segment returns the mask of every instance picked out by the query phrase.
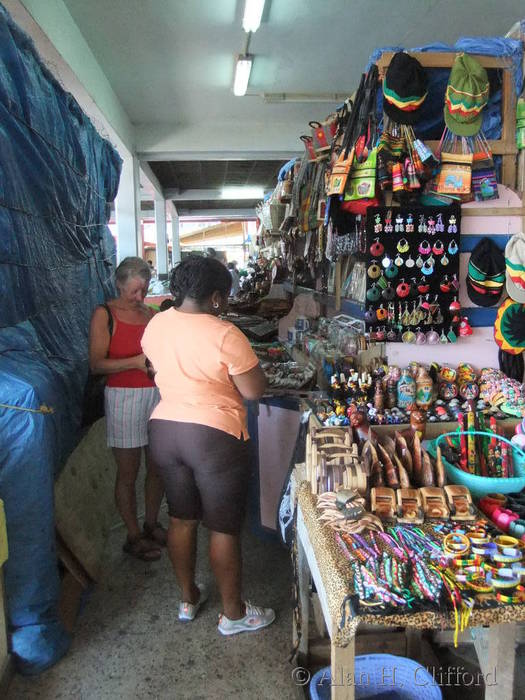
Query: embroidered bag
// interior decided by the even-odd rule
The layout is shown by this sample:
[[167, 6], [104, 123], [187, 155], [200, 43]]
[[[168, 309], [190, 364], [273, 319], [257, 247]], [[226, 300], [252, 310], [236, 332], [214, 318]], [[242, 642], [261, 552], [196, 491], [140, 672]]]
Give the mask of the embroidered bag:
[[360, 163], [354, 160], [346, 184], [344, 200], [349, 201], [374, 198], [376, 186], [376, 171], [377, 149], [373, 147], [369, 152], [367, 157], [364, 161]]

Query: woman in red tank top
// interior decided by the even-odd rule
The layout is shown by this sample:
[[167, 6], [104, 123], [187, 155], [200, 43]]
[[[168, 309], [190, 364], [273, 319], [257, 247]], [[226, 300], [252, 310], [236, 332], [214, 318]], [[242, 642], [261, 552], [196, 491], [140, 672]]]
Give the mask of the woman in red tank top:
[[[93, 373], [107, 375], [105, 394], [105, 406], [108, 446], [112, 448], [117, 466], [115, 493], [116, 505], [129, 533], [123, 551], [146, 561], [160, 559], [160, 546], [166, 545], [166, 532], [157, 520], [164, 489], [149, 454], [147, 424], [152, 411], [159, 399], [158, 391], [146, 365], [146, 359], [141, 348], [141, 340], [146, 326], [154, 312], [144, 302], [151, 276], [149, 265], [140, 258], [128, 257], [121, 262], [116, 271], [116, 284], [119, 294], [118, 298], [96, 308], [91, 319], [89, 347], [90, 367]], [[138, 524], [135, 485], [144, 446], [147, 472], [145, 482], [145, 520], [142, 532]]]

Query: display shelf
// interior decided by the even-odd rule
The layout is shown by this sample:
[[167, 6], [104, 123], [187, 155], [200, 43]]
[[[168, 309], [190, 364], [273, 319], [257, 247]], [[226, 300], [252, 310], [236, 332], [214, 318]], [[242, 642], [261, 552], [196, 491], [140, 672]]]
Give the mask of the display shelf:
[[[295, 295], [302, 293], [311, 293], [316, 301], [330, 309], [336, 309], [336, 295], [324, 293], [305, 287], [298, 285], [294, 285], [287, 280], [283, 285], [285, 291]], [[343, 313], [355, 318], [362, 320], [364, 317], [364, 304], [345, 298], [341, 298], [341, 306], [339, 310]]]

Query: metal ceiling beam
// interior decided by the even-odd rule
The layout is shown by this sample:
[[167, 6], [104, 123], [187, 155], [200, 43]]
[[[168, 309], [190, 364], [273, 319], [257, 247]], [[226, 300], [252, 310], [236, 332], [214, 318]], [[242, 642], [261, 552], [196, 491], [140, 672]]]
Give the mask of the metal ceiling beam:
[[141, 171], [140, 175], [141, 185], [154, 197], [163, 197], [163, 190], [161, 184], [148, 163], [144, 161], [139, 161], [140, 172]]
[[245, 209], [205, 209], [201, 210], [195, 209], [178, 209], [178, 213], [181, 218], [206, 219], [219, 219], [223, 220], [234, 219], [256, 219], [255, 210], [252, 208], [247, 208]]
[[[183, 190], [175, 188], [166, 188], [164, 191], [165, 198], [174, 201], [205, 201], [220, 200], [225, 202], [229, 200], [222, 197], [222, 189], [189, 189]], [[239, 199], [239, 197], [234, 197], [231, 199]], [[239, 187], [242, 188], [241, 184]]]
[[301, 151], [204, 151], [200, 152], [192, 151], [160, 151], [158, 152], [142, 152], [138, 153], [138, 158], [142, 161], [208, 161], [215, 160], [219, 161], [224, 160], [237, 161], [256, 160], [287, 160], [301, 155]]

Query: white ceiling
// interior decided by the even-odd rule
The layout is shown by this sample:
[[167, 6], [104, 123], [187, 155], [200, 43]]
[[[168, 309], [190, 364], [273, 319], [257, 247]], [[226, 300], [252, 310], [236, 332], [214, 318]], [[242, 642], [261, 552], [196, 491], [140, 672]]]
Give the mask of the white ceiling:
[[322, 93], [331, 92], [348, 93], [354, 90], [370, 54], [376, 47], [398, 45], [409, 47], [437, 41], [452, 43], [461, 35], [502, 35], [525, 14], [524, 0], [303, 0], [268, 0], [264, 21], [252, 38], [250, 48], [255, 57], [248, 97], [234, 98], [231, 89], [235, 53], [242, 52], [246, 36], [241, 27], [244, 0], [73, 0], [63, 0], [137, 130], [139, 152], [142, 144], [149, 152], [185, 149], [220, 151], [238, 145], [238, 150], [257, 149], [262, 143], [298, 151], [301, 143], [296, 138], [304, 131], [308, 120], [328, 114], [331, 104], [265, 104], [257, 94], [263, 92]]
[[265, 177], [255, 184], [267, 184], [268, 173], [275, 173], [283, 162], [302, 150], [299, 134], [307, 132], [310, 119], [322, 119], [334, 109], [335, 103], [293, 103], [267, 104], [261, 97], [262, 93], [336, 93], [348, 95], [354, 91], [373, 51], [379, 47], [415, 47], [434, 42], [453, 44], [460, 36], [502, 36], [525, 15], [525, 0], [267, 0], [262, 25], [251, 38], [249, 50], [255, 58], [247, 97], [237, 98], [232, 92], [235, 55], [244, 51], [247, 36], [242, 29], [243, 0], [62, 0], [132, 123], [135, 145], [141, 161], [150, 161], [151, 170], [163, 189], [177, 188], [193, 194], [188, 201], [176, 201], [179, 211], [227, 210], [253, 207], [253, 202], [208, 201], [210, 189], [217, 187], [212, 173], [226, 160], [222, 184], [252, 184], [252, 170], [240, 167], [238, 160], [264, 160]]

